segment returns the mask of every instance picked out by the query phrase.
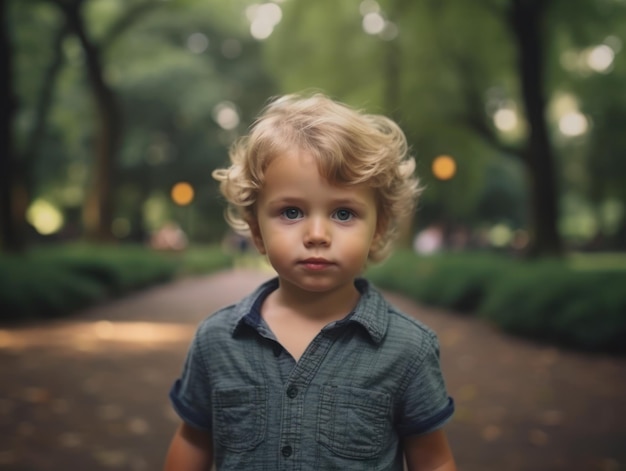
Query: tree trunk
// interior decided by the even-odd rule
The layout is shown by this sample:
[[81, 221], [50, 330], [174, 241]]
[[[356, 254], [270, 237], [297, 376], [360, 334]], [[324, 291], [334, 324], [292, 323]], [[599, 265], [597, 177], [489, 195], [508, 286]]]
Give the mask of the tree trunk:
[[28, 134], [24, 150], [21, 154], [21, 164], [24, 169], [24, 174], [27, 191], [29, 195], [33, 193], [37, 184], [34, 177], [34, 169], [40, 149], [46, 134], [49, 114], [52, 106], [54, 91], [59, 73], [64, 63], [64, 57], [63, 44], [68, 32], [66, 25], [61, 25], [52, 43], [52, 57], [43, 75], [42, 84], [36, 104], [35, 108], [33, 125]]
[[0, 245], [4, 251], [17, 252], [22, 250], [25, 244], [24, 237], [24, 224], [20, 224], [16, 214], [21, 201], [19, 197], [20, 192], [16, 190], [21, 179], [18, 176], [18, 169], [13, 147], [12, 126], [17, 106], [13, 88], [12, 50], [8, 33], [7, 9], [6, 0], [0, 0], [0, 70], [4, 71], [0, 75], [0, 208]]
[[530, 256], [560, 256], [563, 252], [563, 243], [557, 228], [558, 218], [558, 194], [555, 173], [553, 152], [549, 137], [545, 115], [546, 101], [544, 94], [544, 58], [542, 53], [545, 47], [541, 37], [542, 20], [548, 0], [512, 0], [512, 7], [510, 11], [510, 21], [518, 50], [518, 63], [521, 80], [522, 96], [530, 132], [524, 155], [530, 181], [531, 215], [531, 239]]
[[113, 216], [113, 187], [118, 148], [121, 137], [120, 114], [116, 98], [112, 90], [105, 81], [100, 49], [88, 37], [81, 11], [83, 2], [79, 0], [68, 4], [63, 2], [59, 3], [65, 14], [69, 29], [78, 37], [84, 52], [88, 79], [91, 87], [97, 112], [97, 133], [95, 145], [95, 158], [92, 170], [92, 180], [84, 205], [83, 217], [87, 237], [92, 240], [106, 241], [113, 239], [111, 228]]

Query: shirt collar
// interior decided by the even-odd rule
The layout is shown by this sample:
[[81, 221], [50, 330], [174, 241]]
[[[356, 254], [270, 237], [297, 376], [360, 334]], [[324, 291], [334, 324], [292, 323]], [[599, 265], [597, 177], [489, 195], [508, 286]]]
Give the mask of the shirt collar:
[[[378, 344], [383, 339], [387, 329], [389, 305], [380, 293], [367, 280], [360, 278], [355, 280], [355, 286], [361, 294], [355, 309], [344, 319], [337, 323], [355, 323], [361, 325], [366, 331], [374, 342]], [[259, 286], [253, 293], [244, 298], [234, 307], [235, 311], [231, 332], [233, 336], [240, 332], [245, 326], [251, 327], [258, 332], [265, 330], [261, 315], [261, 307], [263, 302], [270, 293], [278, 288], [278, 278], [274, 278]]]

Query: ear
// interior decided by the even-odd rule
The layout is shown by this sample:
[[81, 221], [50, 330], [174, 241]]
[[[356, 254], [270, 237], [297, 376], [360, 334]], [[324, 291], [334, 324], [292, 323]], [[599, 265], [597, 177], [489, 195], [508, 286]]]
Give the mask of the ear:
[[388, 222], [386, 219], [379, 215], [377, 220], [375, 232], [373, 236], [372, 242], [372, 246], [380, 246], [383, 238], [386, 233], [387, 233], [388, 229]]
[[260, 254], [264, 255], [267, 253], [265, 247], [260, 228], [256, 219], [252, 219], [247, 221], [251, 234], [251, 238], [255, 246]]
[[388, 226], [386, 222], [380, 217], [377, 221], [376, 228], [371, 241], [370, 246], [370, 252], [380, 250], [378, 249], [384, 245], [384, 238], [388, 230]]

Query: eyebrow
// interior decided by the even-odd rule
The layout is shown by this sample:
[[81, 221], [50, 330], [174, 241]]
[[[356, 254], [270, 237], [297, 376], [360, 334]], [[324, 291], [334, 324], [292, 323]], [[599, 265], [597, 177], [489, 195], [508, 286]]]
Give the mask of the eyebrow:
[[[339, 198], [330, 200], [330, 206], [341, 206], [356, 207], [360, 209], [367, 208], [368, 204], [364, 201], [358, 198], [353, 199], [349, 198]], [[307, 198], [284, 196], [268, 201], [269, 206], [295, 205], [301, 205], [307, 201]]]
[[368, 206], [366, 202], [359, 199], [341, 198], [340, 199], [332, 200], [333, 205], [336, 206], [355, 206], [362, 207], [364, 208]]

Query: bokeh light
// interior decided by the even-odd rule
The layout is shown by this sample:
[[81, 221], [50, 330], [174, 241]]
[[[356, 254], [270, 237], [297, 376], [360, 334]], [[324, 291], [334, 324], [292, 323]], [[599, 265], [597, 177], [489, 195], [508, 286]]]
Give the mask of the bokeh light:
[[213, 118], [222, 129], [229, 130], [233, 130], [239, 125], [240, 121], [239, 113], [238, 113], [236, 105], [228, 101], [224, 101], [219, 103], [214, 107], [212, 112]]
[[275, 27], [282, 20], [282, 9], [276, 3], [266, 3], [262, 4], [253, 4], [246, 9], [246, 15], [250, 23], [250, 33], [256, 40], [263, 40], [268, 38], [272, 33]]
[[171, 197], [173, 201], [177, 204], [181, 206], [185, 206], [190, 204], [193, 200], [194, 196], [194, 190], [191, 184], [187, 182], [179, 182], [172, 187], [171, 193]]
[[377, 1], [375, 0], [363, 0], [360, 4], [359, 9], [360, 13], [364, 16], [370, 13], [379, 13], [380, 11], [380, 7]]
[[26, 214], [26, 217], [29, 223], [42, 235], [50, 235], [59, 231], [63, 225], [64, 221], [63, 215], [59, 209], [49, 202], [43, 199], [36, 199], [29, 207]]
[[200, 54], [204, 52], [208, 48], [209, 44], [209, 40], [206, 35], [202, 33], [197, 32], [190, 35], [187, 40], [187, 46], [190, 51], [196, 54]]
[[514, 237], [514, 233], [510, 227], [504, 224], [496, 224], [490, 229], [488, 234], [489, 240], [492, 245], [496, 247], [504, 247], [510, 244]]
[[495, 113], [493, 117], [494, 123], [497, 128], [501, 131], [505, 132], [509, 132], [515, 130], [518, 124], [518, 120], [517, 115], [513, 109], [505, 108], [499, 108]]
[[587, 60], [588, 66], [594, 71], [603, 73], [608, 71], [612, 65], [614, 60], [615, 54], [612, 48], [607, 45], [603, 44], [598, 46], [597, 46], [588, 51]]
[[374, 35], [381, 33], [385, 27], [385, 19], [377, 12], [371, 12], [373, 13], [368, 13], [363, 17], [362, 24], [363, 29], [367, 34]]
[[445, 155], [440, 155], [433, 160], [432, 167], [432, 172], [435, 177], [440, 180], [449, 180], [453, 178], [456, 173], [457, 166], [455, 160], [451, 156]]
[[579, 136], [585, 133], [588, 129], [588, 119], [581, 113], [574, 110], [563, 115], [559, 120], [559, 129], [562, 134], [566, 136], [573, 137]]

